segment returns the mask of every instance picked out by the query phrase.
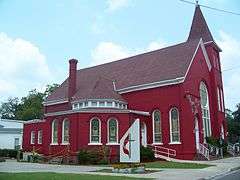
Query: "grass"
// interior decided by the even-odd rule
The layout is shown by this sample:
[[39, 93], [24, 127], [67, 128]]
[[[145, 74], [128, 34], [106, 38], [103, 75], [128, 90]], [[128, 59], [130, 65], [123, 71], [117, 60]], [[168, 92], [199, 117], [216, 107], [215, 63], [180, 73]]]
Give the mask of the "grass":
[[157, 161], [153, 162], [145, 163], [145, 167], [148, 168], [167, 168], [184, 169], [199, 169], [206, 168], [212, 166], [212, 165], [203, 164], [191, 163], [182, 163], [176, 162], [160, 161]]
[[36, 173], [0, 173], [0, 180], [96, 180], [94, 179], [101, 180], [123, 180], [121, 179], [128, 180], [138, 179], [140, 178], [136, 178], [121, 176], [108, 176], [96, 175], [78, 174], [66, 174], [58, 173], [42, 172], [38, 172]]

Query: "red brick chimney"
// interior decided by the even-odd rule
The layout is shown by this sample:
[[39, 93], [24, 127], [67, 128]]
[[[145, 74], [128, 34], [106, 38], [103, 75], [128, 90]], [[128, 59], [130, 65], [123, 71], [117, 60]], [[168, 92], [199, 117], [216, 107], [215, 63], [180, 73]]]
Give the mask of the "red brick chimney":
[[72, 97], [76, 92], [76, 84], [77, 76], [76, 78], [77, 74], [77, 66], [78, 60], [74, 59], [70, 59], [69, 62], [69, 77], [68, 84], [69, 82], [68, 87], [68, 98], [71, 99]]

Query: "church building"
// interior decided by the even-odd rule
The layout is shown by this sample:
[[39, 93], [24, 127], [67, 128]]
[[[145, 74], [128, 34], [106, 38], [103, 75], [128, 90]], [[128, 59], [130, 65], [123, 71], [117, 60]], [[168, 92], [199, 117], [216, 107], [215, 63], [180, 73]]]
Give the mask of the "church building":
[[225, 110], [220, 57], [221, 48], [215, 42], [202, 13], [199, 5], [196, 5], [195, 11], [188, 39], [182, 43], [108, 63], [83, 69], [77, 70], [77, 59], [69, 59], [69, 76], [54, 92], [50, 94], [44, 102], [44, 118], [40, 119], [27, 121], [24, 125], [23, 140], [23, 150], [27, 152], [34, 150], [46, 156], [62, 153], [66, 148], [73, 153], [85, 148], [95, 147], [100, 148], [104, 146], [110, 149], [110, 155], [113, 159], [119, 157], [119, 141], [136, 118], [140, 120], [140, 141], [142, 146], [148, 146], [158, 150], [160, 155], [181, 159], [191, 160], [199, 154], [206, 155], [206, 137], [212, 137], [225, 139], [227, 130], [224, 112]]

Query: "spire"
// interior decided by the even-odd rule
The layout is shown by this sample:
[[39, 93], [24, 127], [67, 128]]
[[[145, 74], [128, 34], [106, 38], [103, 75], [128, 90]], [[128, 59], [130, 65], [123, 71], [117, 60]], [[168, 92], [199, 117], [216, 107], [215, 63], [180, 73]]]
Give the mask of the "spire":
[[201, 11], [200, 7], [198, 3], [198, 1], [196, 1], [196, 6], [194, 15], [191, 28], [188, 39], [188, 41], [196, 39], [198, 39], [202, 38], [204, 42], [213, 41], [214, 41], [210, 31], [203, 15]]

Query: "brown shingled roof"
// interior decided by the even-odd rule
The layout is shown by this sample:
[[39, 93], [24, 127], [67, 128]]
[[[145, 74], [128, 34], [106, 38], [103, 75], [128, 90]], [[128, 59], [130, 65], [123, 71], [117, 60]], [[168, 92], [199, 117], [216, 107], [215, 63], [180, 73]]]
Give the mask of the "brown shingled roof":
[[[72, 100], [85, 99], [99, 98], [123, 100], [123, 99], [119, 94], [114, 91], [113, 85], [113, 81], [115, 81], [117, 90], [120, 89], [132, 86], [156, 82], [173, 79], [184, 76], [190, 63], [199, 42], [199, 40], [195, 40], [193, 41], [189, 41], [179, 44], [158, 50], [149, 52], [113, 62], [92, 67], [84, 69], [78, 70], [77, 75], [77, 91]], [[61, 86], [47, 98], [47, 101], [51, 101], [63, 99], [67, 99], [68, 84], [68, 80], [65, 80]]]
[[214, 41], [211, 33], [209, 29], [205, 19], [202, 13], [199, 5], [197, 5], [195, 9], [195, 11], [192, 23], [191, 29], [189, 34], [188, 41], [191, 40], [198, 39], [202, 38], [204, 42]]

